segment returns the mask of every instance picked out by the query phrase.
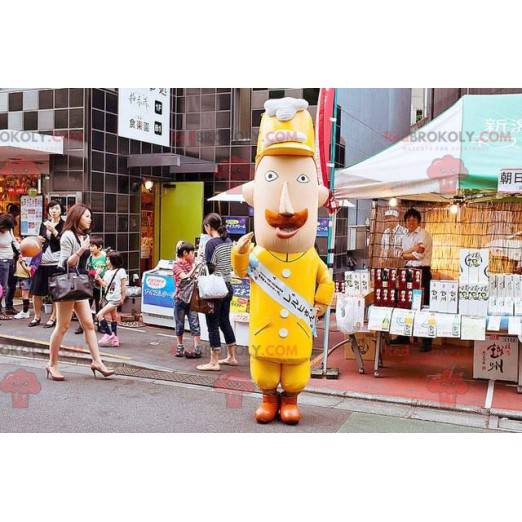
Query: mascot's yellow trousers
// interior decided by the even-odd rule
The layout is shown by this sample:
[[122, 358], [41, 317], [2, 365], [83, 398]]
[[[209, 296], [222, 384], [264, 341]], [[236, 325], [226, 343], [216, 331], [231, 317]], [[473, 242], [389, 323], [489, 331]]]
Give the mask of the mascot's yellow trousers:
[[310, 378], [310, 360], [297, 364], [290, 364], [274, 362], [250, 356], [250, 366], [252, 378], [259, 388], [264, 391], [268, 391], [275, 390], [280, 383], [285, 392], [290, 393], [300, 393], [305, 387]]

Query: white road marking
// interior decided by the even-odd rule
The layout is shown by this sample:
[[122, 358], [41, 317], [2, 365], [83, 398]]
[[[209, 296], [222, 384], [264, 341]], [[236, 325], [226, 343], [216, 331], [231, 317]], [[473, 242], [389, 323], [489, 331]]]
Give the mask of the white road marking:
[[490, 409], [492, 404], [493, 397], [494, 391], [494, 387], [495, 381], [493, 380], [489, 380], [488, 385], [487, 393], [486, 395], [484, 407], [487, 409]]

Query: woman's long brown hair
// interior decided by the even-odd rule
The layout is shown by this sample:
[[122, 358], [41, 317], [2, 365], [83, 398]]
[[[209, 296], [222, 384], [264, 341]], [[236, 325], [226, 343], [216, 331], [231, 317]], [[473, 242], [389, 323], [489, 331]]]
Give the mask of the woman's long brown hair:
[[67, 213], [66, 219], [65, 223], [63, 227], [62, 233], [69, 230], [76, 234], [83, 235], [89, 233], [90, 230], [84, 230], [80, 228], [80, 220], [83, 215], [87, 210], [91, 212], [90, 208], [86, 205], [82, 203], [77, 203], [70, 207]]

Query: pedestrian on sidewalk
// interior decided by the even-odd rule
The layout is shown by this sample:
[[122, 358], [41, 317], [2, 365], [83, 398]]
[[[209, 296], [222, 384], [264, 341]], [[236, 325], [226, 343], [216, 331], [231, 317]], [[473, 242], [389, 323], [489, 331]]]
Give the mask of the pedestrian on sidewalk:
[[[20, 255], [16, 263], [16, 267], [14, 274], [16, 285], [21, 290], [23, 307], [21, 311], [14, 316], [14, 319], [26, 319], [30, 317], [29, 306], [30, 301], [29, 298], [32, 274], [31, 265], [33, 258], [31, 257], [24, 257]], [[35, 262], [41, 255], [40, 253], [38, 256], [34, 256]]]
[[[100, 372], [105, 378], [114, 375], [114, 370], [107, 368], [101, 359], [88, 299], [76, 301], [61, 301], [56, 303], [57, 317], [57, 323], [50, 340], [50, 359], [46, 375], [56, 381], [64, 381], [64, 376], [58, 371], [59, 350], [66, 332], [69, 328], [74, 310], [78, 317], [84, 329], [84, 336], [92, 357], [91, 369], [96, 377], [96, 371]], [[91, 211], [86, 205], [79, 203], [74, 205], [69, 209], [60, 240], [60, 258], [58, 264], [62, 269], [69, 268], [85, 274], [90, 245], [89, 234], [92, 222]]]
[[118, 314], [118, 307], [122, 305], [126, 296], [126, 289], [127, 275], [123, 265], [123, 259], [120, 253], [114, 250], [109, 252], [106, 265], [107, 269], [103, 276], [97, 275], [95, 281], [99, 284], [102, 289], [102, 307], [97, 315], [103, 335], [99, 342], [99, 346], [105, 346], [120, 347], [120, 342], [117, 334]]
[[[14, 307], [14, 298], [16, 290], [17, 282], [14, 275], [16, 262], [19, 256], [19, 251], [14, 251], [13, 265], [12, 265], [10, 270], [5, 301], [5, 311], [6, 315], [16, 315], [17, 311]], [[17, 235], [19, 232], [18, 224], [19, 226], [20, 206], [14, 203], [9, 203], [7, 207], [7, 212], [11, 217], [13, 221], [13, 233], [17, 239], [18, 242], [20, 239]]]
[[0, 214], [0, 284], [3, 291], [0, 300], [0, 319], [5, 320], [12, 319], [9, 315], [3, 313], [2, 308], [5, 300], [6, 306], [9, 287], [9, 279], [10, 273], [14, 271], [14, 263], [15, 253], [19, 254], [20, 244], [13, 235], [14, 223], [13, 218], [8, 214]]
[[[177, 244], [176, 251], [176, 260], [173, 266], [173, 273], [175, 281], [175, 295], [174, 312], [177, 342], [176, 357], [196, 358], [200, 358], [202, 354], [200, 343], [200, 327], [198, 314], [190, 309], [190, 305], [192, 294], [194, 287], [194, 273], [197, 267], [195, 260], [195, 248], [193, 244], [181, 241]], [[183, 339], [185, 320], [187, 315], [194, 346], [194, 351], [184, 349]]]
[[[30, 292], [33, 298], [34, 319], [27, 326], [34, 327], [41, 324], [41, 318], [43, 302], [44, 298], [49, 298], [49, 292], [48, 281], [50, 277], [58, 272], [58, 264], [60, 257], [60, 239], [64, 224], [62, 217], [63, 209], [59, 201], [52, 200], [47, 204], [48, 219], [40, 224], [39, 237], [42, 242], [42, 257], [39, 265], [31, 281], [31, 287]], [[43, 328], [54, 328], [56, 325], [56, 306], [53, 302], [51, 315]]]
[[[101, 332], [98, 319], [96, 317], [101, 308], [101, 286], [96, 281], [96, 277], [99, 276], [103, 279], [103, 277], [107, 269], [107, 257], [106, 253], [103, 249], [103, 242], [101, 238], [98, 237], [90, 239], [90, 255], [87, 262], [87, 269], [89, 274], [95, 281], [93, 288], [93, 298], [91, 301], [90, 299], [91, 311], [94, 306], [93, 319], [98, 325], [98, 331]], [[83, 329], [81, 323], [75, 331], [75, 334], [83, 334]]]
[[[215, 273], [225, 280], [229, 292], [227, 296], [221, 299], [212, 300], [214, 304], [214, 312], [205, 315], [209, 336], [209, 342], [211, 350], [211, 357], [209, 363], [197, 366], [197, 370], [208, 371], [220, 371], [220, 364], [236, 366], [238, 364], [236, 356], [236, 341], [234, 332], [230, 322], [230, 305], [233, 294], [233, 290], [230, 282], [232, 269], [231, 264], [231, 256], [232, 242], [229, 237], [226, 229], [220, 216], [214, 212], [205, 217], [203, 223], [205, 232], [212, 238], [205, 245], [204, 258], [210, 273]], [[220, 330], [222, 330], [227, 348], [227, 358], [219, 360], [221, 349]]]

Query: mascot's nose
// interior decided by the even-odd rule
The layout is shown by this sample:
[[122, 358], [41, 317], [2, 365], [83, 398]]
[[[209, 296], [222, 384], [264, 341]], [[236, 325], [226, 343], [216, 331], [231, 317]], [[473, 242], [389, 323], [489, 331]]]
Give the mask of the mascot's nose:
[[280, 196], [279, 213], [283, 215], [293, 215], [295, 212], [292, 205], [289, 194], [288, 190], [288, 186], [287, 182], [284, 182], [282, 190]]

